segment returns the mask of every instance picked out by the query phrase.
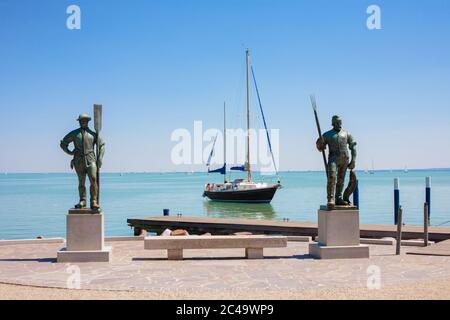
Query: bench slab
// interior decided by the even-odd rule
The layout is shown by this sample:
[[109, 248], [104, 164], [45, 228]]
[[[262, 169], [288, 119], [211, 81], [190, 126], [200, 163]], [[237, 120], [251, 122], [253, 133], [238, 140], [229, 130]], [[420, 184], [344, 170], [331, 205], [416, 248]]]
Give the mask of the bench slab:
[[279, 236], [250, 235], [248, 236], [169, 236], [165, 237], [161, 236], [146, 237], [144, 241], [144, 248], [148, 250], [167, 250], [169, 260], [179, 260], [183, 259], [183, 249], [220, 249], [241, 248], [245, 248], [245, 254], [248, 259], [260, 259], [264, 257], [263, 252], [263, 248], [276, 248], [287, 247], [287, 237]]
[[150, 250], [165, 249], [163, 250], [172, 249], [193, 249], [236, 248], [263, 248], [267, 247], [274, 248], [287, 246], [287, 237], [281, 236], [264, 236], [253, 235], [249, 236], [162, 236], [146, 237], [144, 241], [144, 248]]

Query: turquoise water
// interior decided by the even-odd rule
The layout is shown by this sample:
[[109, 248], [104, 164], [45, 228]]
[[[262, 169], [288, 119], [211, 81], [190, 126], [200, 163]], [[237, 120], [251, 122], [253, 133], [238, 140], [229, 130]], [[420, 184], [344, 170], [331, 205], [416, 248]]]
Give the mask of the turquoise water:
[[[132, 217], [162, 215], [162, 208], [170, 208], [172, 216], [181, 213], [186, 216], [231, 217], [242, 217], [260, 219], [275, 219], [280, 220], [284, 218], [301, 221], [316, 221], [317, 207], [325, 202], [325, 176], [323, 172], [287, 172], [281, 174], [284, 188], [278, 191], [271, 204], [237, 204], [211, 203], [201, 197], [205, 182], [220, 182], [222, 178], [218, 175], [175, 173], [129, 173], [125, 174], [109, 173], [102, 174], [102, 206], [105, 212], [106, 235], [130, 235], [133, 231], [127, 226], [126, 219]], [[65, 214], [77, 201], [76, 174], [1, 174], [0, 179], [0, 239], [34, 238], [39, 235], [47, 237], [65, 236]], [[401, 202], [404, 209], [404, 221], [408, 224], [422, 224], [425, 181], [426, 176], [432, 176], [432, 206], [431, 225], [450, 225], [450, 206], [450, 170], [419, 170], [406, 173], [402, 171], [386, 172], [378, 171], [373, 174], [359, 172], [361, 219], [361, 223], [393, 224], [393, 179], [399, 176], [401, 187]]]

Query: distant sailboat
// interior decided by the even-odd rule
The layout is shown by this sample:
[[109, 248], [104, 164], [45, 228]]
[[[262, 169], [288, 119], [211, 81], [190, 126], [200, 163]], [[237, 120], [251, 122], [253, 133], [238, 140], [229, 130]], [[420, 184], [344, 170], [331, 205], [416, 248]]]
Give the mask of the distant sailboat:
[[374, 174], [375, 172], [374, 166], [374, 162], [372, 159], [372, 168], [369, 172], [370, 174]]
[[408, 169], [406, 165], [405, 164], [404, 173], [408, 173]]
[[[279, 183], [274, 184], [268, 183], [257, 183], [252, 181], [250, 161], [250, 112], [249, 81], [249, 51], [246, 50], [246, 80], [247, 97], [246, 101], [247, 111], [247, 138], [246, 161], [245, 165], [232, 167], [230, 170], [241, 171], [247, 171], [247, 179], [237, 179], [232, 182], [227, 182], [226, 177], [227, 166], [226, 165], [226, 110], [224, 102], [224, 162], [223, 167], [213, 170], [209, 169], [211, 157], [212, 157], [217, 136], [213, 144], [213, 148], [210, 154], [207, 164], [209, 173], [220, 173], [224, 175], [224, 184], [213, 184], [209, 183], [205, 185], [203, 196], [213, 201], [230, 202], [255, 203], [270, 203], [281, 184]], [[269, 135], [267, 135], [270, 150], [272, 154], [272, 160], [274, 160], [270, 142]], [[259, 100], [259, 95], [252, 68], [252, 72]], [[265, 121], [263, 112], [262, 114], [267, 132], [267, 127]], [[275, 162], [274, 161], [275, 171], [277, 171]], [[262, 112], [261, 102], [260, 104], [261, 112]]]

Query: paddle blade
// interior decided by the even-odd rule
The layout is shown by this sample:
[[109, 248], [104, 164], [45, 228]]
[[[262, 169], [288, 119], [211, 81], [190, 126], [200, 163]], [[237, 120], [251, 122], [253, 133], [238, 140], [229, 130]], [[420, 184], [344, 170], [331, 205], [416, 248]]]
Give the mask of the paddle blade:
[[311, 95], [310, 98], [313, 110], [316, 111], [317, 111], [316, 99], [314, 95]]
[[102, 105], [96, 104], [94, 106], [94, 127], [96, 132], [100, 132], [102, 128]]

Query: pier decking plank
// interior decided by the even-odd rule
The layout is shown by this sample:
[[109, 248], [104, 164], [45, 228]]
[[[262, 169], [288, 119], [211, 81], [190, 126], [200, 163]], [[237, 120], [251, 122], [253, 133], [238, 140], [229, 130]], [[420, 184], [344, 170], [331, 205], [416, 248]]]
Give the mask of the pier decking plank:
[[[194, 234], [204, 233], [208, 232], [214, 234], [228, 234], [236, 232], [248, 231], [254, 234], [278, 234], [296, 236], [311, 236], [313, 237], [317, 235], [317, 222], [311, 222], [264, 220], [233, 218], [216, 218], [184, 216], [179, 217], [169, 216], [150, 216], [152, 217], [131, 218], [127, 219], [128, 225], [135, 228], [160, 233], [166, 228], [173, 229], [185, 229]], [[364, 224], [360, 226], [360, 236], [364, 238], [373, 238], [396, 237], [396, 225], [388, 225]], [[429, 227], [429, 240], [438, 242], [450, 239], [450, 227]], [[423, 227], [419, 226], [403, 226], [403, 239], [421, 239], [423, 236]]]

